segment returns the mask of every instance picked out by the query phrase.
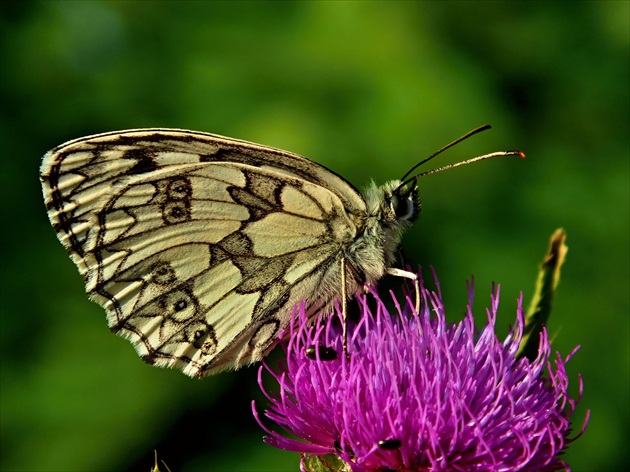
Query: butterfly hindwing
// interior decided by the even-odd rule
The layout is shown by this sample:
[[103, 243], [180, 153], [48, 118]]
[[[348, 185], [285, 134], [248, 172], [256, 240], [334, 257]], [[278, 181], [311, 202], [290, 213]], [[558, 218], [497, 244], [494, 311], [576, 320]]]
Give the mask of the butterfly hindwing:
[[[49, 216], [56, 232], [84, 277], [88, 294], [106, 308], [111, 329], [130, 340], [147, 363], [180, 368], [192, 376], [201, 376], [261, 359], [273, 343], [280, 329], [288, 323], [293, 307], [304, 299], [312, 312], [330, 303], [339, 275], [340, 248], [349, 247], [358, 235], [353, 215], [365, 213], [365, 201], [352, 186], [332, 172], [306, 159], [280, 150], [208, 134], [176, 130], [149, 129], [102, 134], [69, 142], [47, 153], [42, 164], [42, 183]], [[313, 296], [315, 287], [319, 287], [320, 299]]]

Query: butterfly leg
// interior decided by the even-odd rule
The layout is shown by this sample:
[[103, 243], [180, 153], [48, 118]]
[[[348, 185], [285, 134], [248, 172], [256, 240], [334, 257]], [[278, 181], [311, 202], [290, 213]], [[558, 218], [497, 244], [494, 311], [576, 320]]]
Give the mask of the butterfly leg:
[[348, 341], [347, 322], [348, 324], [347, 315], [347, 304], [346, 281], [345, 270], [346, 262], [343, 256], [340, 261], [341, 265], [341, 285], [342, 307], [343, 329], [343, 351], [345, 356], [348, 361], [350, 357], [348, 351]]
[[415, 291], [415, 311], [417, 315], [419, 313], [420, 305], [420, 293], [418, 277], [416, 273], [400, 269], [394, 268], [389, 268], [385, 270], [387, 274], [394, 276], [406, 278], [413, 280]]

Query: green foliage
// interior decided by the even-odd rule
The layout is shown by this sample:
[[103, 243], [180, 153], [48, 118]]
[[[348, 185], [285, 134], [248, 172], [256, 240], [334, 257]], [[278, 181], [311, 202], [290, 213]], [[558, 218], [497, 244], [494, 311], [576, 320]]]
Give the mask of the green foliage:
[[552, 236], [549, 249], [541, 265], [537, 279], [534, 293], [525, 317], [525, 328], [517, 356], [520, 357], [525, 356], [531, 361], [535, 360], [539, 351], [540, 335], [544, 326], [548, 326], [557, 288], [560, 278], [561, 268], [565, 261], [568, 248], [565, 244], [566, 235], [563, 229], [557, 229]]
[[37, 175], [43, 152], [69, 139], [109, 130], [154, 126], [187, 128], [227, 135], [295, 151], [324, 164], [361, 188], [371, 177], [378, 182], [399, 177], [416, 162], [472, 128], [490, 122], [494, 129], [468, 140], [434, 161], [436, 166], [500, 149], [522, 149], [529, 158], [494, 160], [422, 178], [423, 215], [403, 241], [407, 260], [414, 265], [435, 266], [441, 282], [447, 310], [453, 320], [461, 318], [467, 300], [464, 280], [475, 274], [477, 316], [482, 317], [493, 280], [501, 283], [505, 333], [521, 289], [531, 298], [531, 280], [543, 243], [554, 228], [565, 227], [572, 247], [549, 326], [556, 348], [565, 355], [578, 343], [583, 347], [568, 365], [576, 390], [578, 371], [584, 374], [585, 395], [576, 417], [592, 408], [590, 430], [565, 456], [574, 471], [623, 470], [628, 463], [629, 412], [629, 177], [629, 2], [324, 2], [46, 1], [0, 1], [1, 120], [0, 129], [2, 232], [0, 365], [2, 369], [0, 470], [150, 470], [155, 448], [172, 472], [195, 470], [297, 470], [298, 455], [267, 447], [250, 412], [251, 398], [262, 408], [254, 367], [200, 381], [142, 364], [127, 342], [107, 332], [104, 312], [83, 295], [83, 282], [47, 222]]
[[351, 470], [350, 466], [340, 459], [338, 455], [330, 454], [329, 455], [309, 457], [303, 459], [303, 464], [305, 472], [350, 472]]

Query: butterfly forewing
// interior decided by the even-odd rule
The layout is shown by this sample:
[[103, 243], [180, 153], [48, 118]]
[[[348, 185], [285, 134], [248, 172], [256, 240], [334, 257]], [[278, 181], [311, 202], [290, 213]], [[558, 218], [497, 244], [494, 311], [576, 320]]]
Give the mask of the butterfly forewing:
[[87, 293], [107, 310], [110, 329], [129, 339], [146, 362], [183, 369], [190, 376], [201, 376], [261, 359], [273, 344], [280, 329], [288, 324], [293, 307], [305, 299], [311, 313], [332, 302], [331, 292], [338, 292], [340, 248], [350, 247], [359, 232], [356, 216], [366, 214], [365, 201], [353, 186], [329, 170], [306, 159], [284, 151], [219, 136], [180, 130], [145, 129], [102, 134], [71, 141], [47, 153], [42, 164], [41, 177], [48, 214], [59, 238], [85, 278]]

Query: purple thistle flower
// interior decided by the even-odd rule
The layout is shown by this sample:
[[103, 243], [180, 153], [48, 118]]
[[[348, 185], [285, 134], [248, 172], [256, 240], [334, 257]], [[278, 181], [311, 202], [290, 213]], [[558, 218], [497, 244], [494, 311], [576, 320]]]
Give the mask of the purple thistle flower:
[[[302, 306], [290, 327], [289, 340], [282, 344], [287, 356], [277, 372], [264, 363], [259, 372], [259, 384], [271, 403], [264, 414], [297, 440], [265, 428], [253, 404], [255, 418], [267, 433], [264, 441], [276, 447], [302, 453], [303, 459], [315, 455], [337, 454], [354, 471], [551, 471], [569, 468], [559, 457], [570, 441], [570, 419], [582, 394], [582, 382], [580, 377], [578, 399], [568, 396], [568, 378], [564, 366], [577, 349], [564, 359], [558, 353], [553, 366], [549, 362], [551, 348], [546, 331], [542, 333], [538, 356], [533, 362], [516, 356], [524, 327], [523, 303], [518, 302], [516, 325], [503, 343], [499, 341], [494, 332], [500, 290], [493, 291], [487, 324], [480, 333], [476, 332], [471, 308], [473, 295], [470, 288], [467, 317], [459, 324], [447, 325], [440, 294], [422, 288], [421, 312], [415, 316], [412, 302], [407, 296], [405, 308], [391, 295], [398, 311], [392, 316], [375, 293], [376, 309], [368, 308], [368, 296], [358, 296], [362, 314], [357, 324], [349, 322], [348, 346], [349, 360], [344, 354], [340, 311], [310, 324]], [[277, 394], [269, 394], [262, 385], [263, 370], [269, 371], [281, 387]]]

